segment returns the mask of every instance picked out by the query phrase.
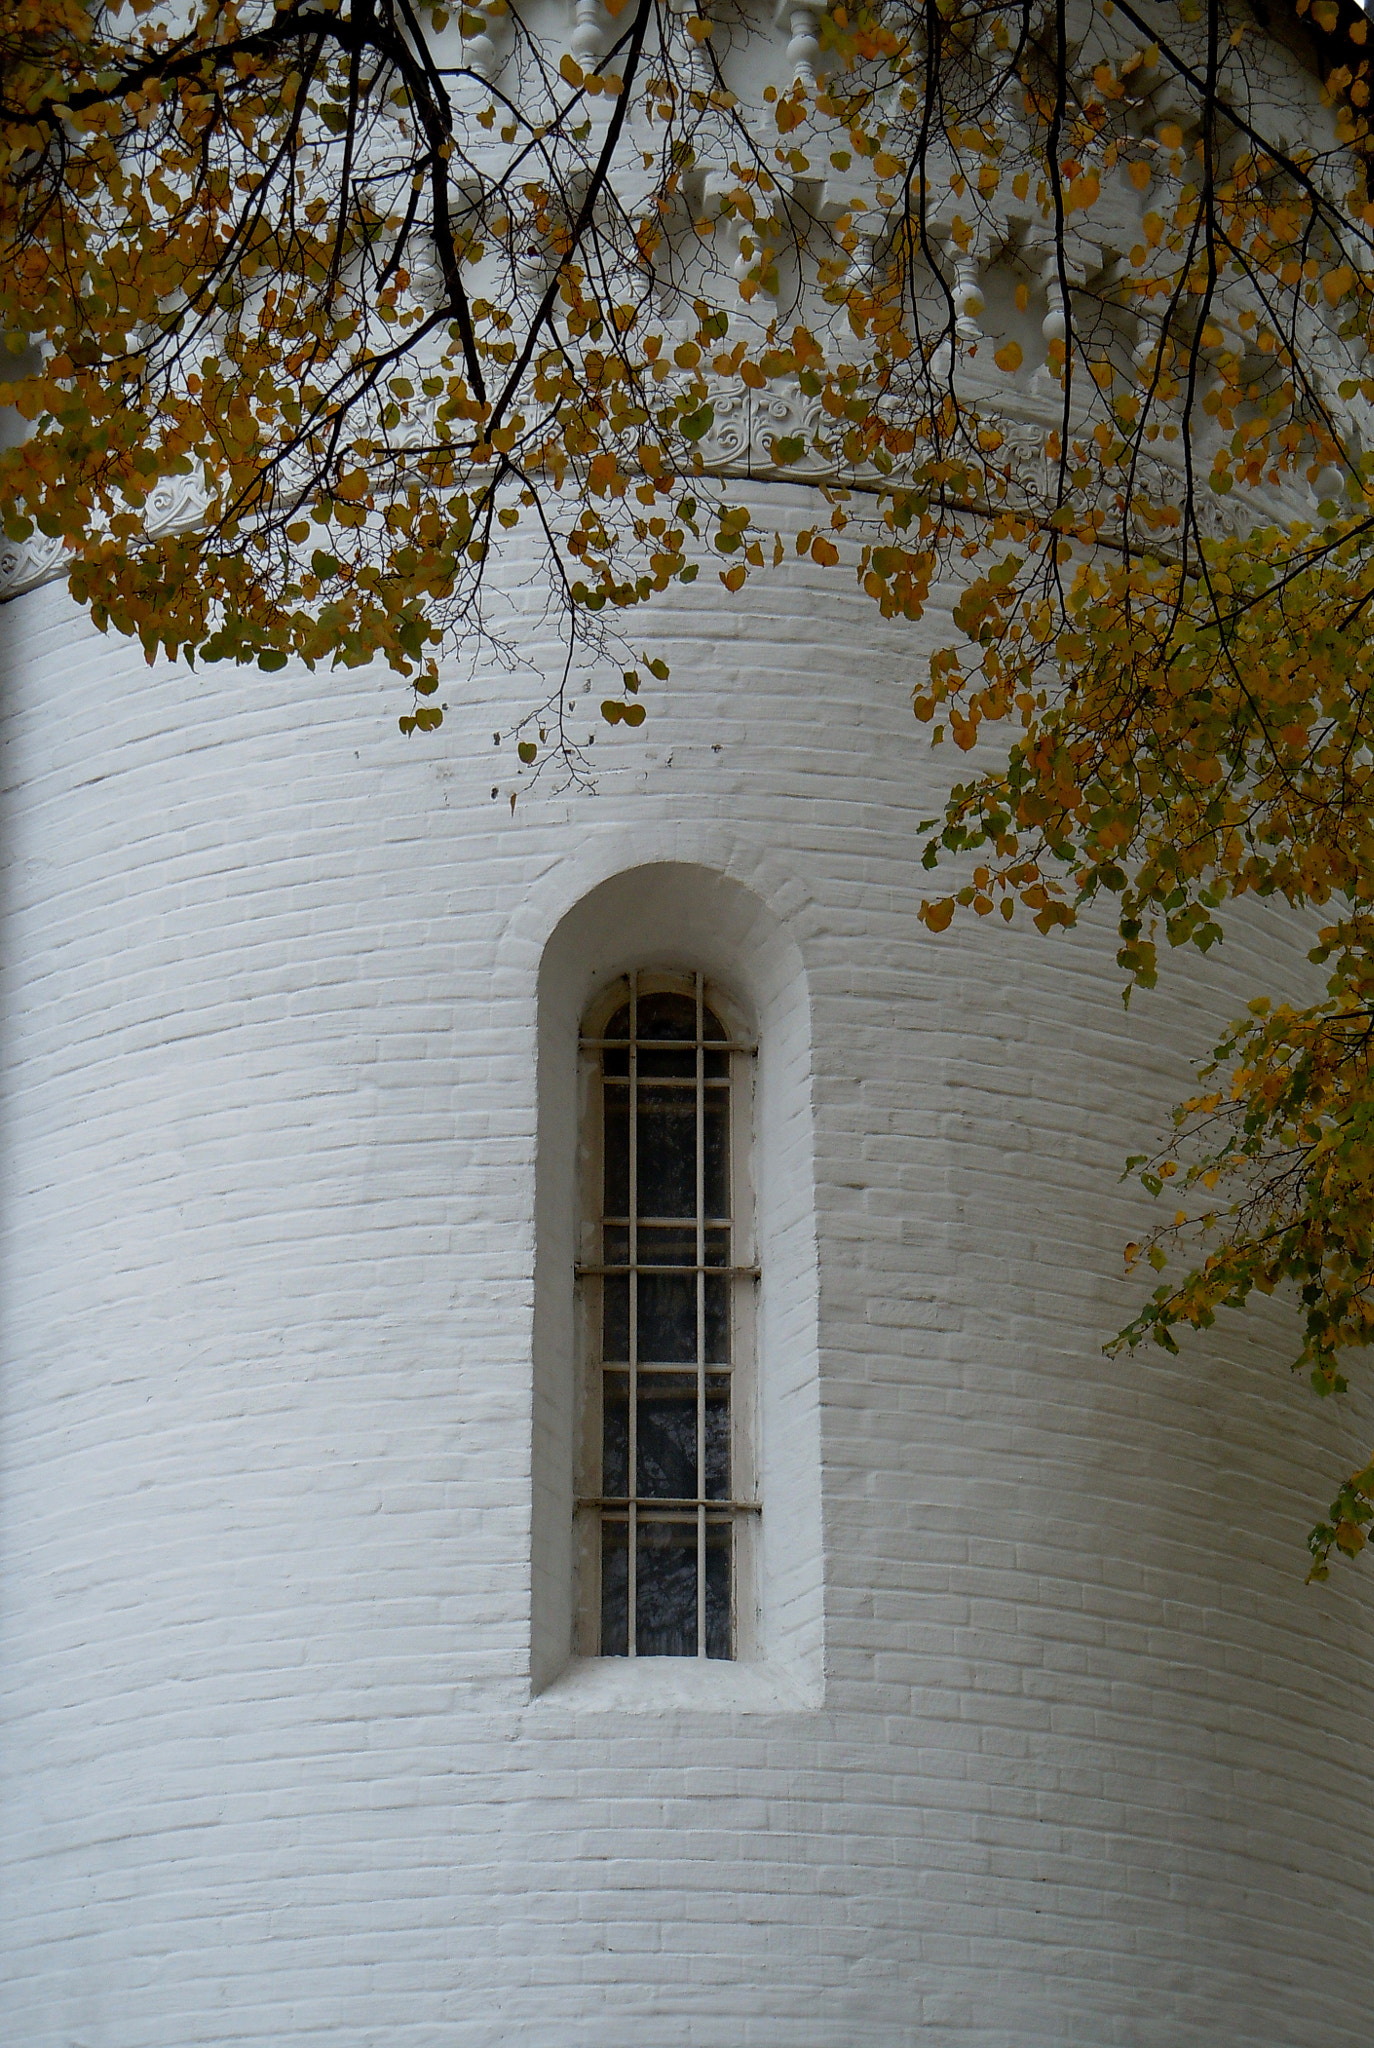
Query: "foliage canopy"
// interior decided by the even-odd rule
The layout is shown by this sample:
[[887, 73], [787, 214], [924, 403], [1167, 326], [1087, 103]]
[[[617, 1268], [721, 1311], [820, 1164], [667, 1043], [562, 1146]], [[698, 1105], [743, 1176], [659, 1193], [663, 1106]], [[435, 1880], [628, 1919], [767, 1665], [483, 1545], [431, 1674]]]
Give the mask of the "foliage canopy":
[[[957, 633], [913, 685], [916, 714], [965, 752], [1003, 732], [931, 826], [927, 867], [957, 856], [965, 879], [922, 911], [937, 931], [963, 909], [1065, 927], [1097, 896], [1115, 898], [1127, 979], [1153, 982], [1159, 945], [1214, 944], [1230, 901], [1249, 894], [1322, 909], [1327, 998], [1303, 1011], [1257, 999], [1178, 1112], [1177, 1146], [1133, 1163], [1154, 1193], [1184, 1192], [1140, 1255], [1163, 1272], [1175, 1241], [1202, 1247], [1117, 1341], [1159, 1340], [1291, 1281], [1306, 1314], [1302, 1363], [1320, 1393], [1342, 1389], [1341, 1355], [1374, 1336], [1374, 858], [1368, 609], [1374, 594], [1374, 207], [1368, 198], [1365, 21], [1345, 0], [1267, 20], [1235, 0], [790, 0], [784, 28], [751, 0], [486, 0], [457, 11], [403, 0], [0, 0], [0, 327], [11, 351], [0, 398], [24, 423], [0, 456], [0, 500], [10, 541], [61, 545], [74, 592], [100, 623], [188, 661], [391, 663], [411, 692], [405, 730], [436, 728], [441, 660], [496, 636], [487, 597], [506, 534], [540, 545], [569, 656], [619, 672], [603, 716], [637, 725], [646, 666], [626, 639], [635, 609], [707, 567], [733, 592], [782, 553], [758, 518], [759, 472], [812, 484], [818, 509], [797, 546], [858, 581], [886, 617], [920, 618], [937, 576], [958, 575]], [[1361, 1546], [1374, 1510], [1374, 1467], [1351, 1476], [1311, 1536], [1314, 1577]], [[560, 685], [516, 717], [520, 761], [581, 774]], [[183, 516], [154, 517], [170, 487]]]

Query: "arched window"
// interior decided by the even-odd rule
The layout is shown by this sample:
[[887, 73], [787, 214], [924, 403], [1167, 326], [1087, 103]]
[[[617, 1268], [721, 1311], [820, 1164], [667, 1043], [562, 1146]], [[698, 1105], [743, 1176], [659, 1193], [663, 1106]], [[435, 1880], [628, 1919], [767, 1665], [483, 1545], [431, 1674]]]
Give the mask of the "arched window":
[[750, 1373], [754, 1278], [749, 1163], [753, 1052], [726, 997], [699, 974], [685, 977], [637, 972], [607, 990], [583, 1022], [584, 1196], [581, 1260], [585, 1370], [579, 1499], [582, 1649], [597, 1656], [736, 1658], [748, 1629], [755, 1494]]

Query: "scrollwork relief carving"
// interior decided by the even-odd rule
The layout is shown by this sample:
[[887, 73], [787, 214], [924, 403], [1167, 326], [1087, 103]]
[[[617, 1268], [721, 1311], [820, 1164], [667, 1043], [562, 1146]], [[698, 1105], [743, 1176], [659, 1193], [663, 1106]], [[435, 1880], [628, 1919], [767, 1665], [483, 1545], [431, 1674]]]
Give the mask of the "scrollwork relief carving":
[[[42, 585], [63, 578], [68, 571], [68, 554], [62, 540], [35, 533], [25, 541], [0, 540], [0, 602], [15, 598]], [[165, 477], [150, 492], [143, 508], [144, 534], [152, 541], [196, 528], [204, 516], [207, 500], [199, 477]]]
[[[832, 423], [819, 404], [792, 385], [776, 384], [762, 392], [722, 382], [713, 393], [713, 422], [698, 444], [705, 472], [723, 479], [835, 484], [880, 481], [876, 469], [855, 470], [827, 445]], [[967, 407], [970, 426], [993, 430], [1001, 436], [1000, 445], [984, 457], [1028, 507], [1049, 507], [1056, 500], [1058, 466], [1047, 453], [1049, 437], [1061, 423], [1049, 407], [1010, 413], [981, 402]], [[1233, 537], [1260, 524], [1312, 517], [1311, 508], [1290, 491], [1217, 495], [1203, 482], [1195, 490], [1198, 529], [1208, 538]], [[62, 542], [36, 535], [26, 542], [0, 542], [0, 602], [65, 575], [67, 557]], [[169, 478], [157, 484], [145, 507], [145, 531], [150, 540], [192, 529], [204, 514], [206, 500], [198, 478]], [[1180, 505], [1184, 489], [1183, 466], [1156, 455], [1139, 459], [1132, 486], [1144, 500], [1155, 506]], [[398, 448], [429, 445], [433, 423], [419, 413], [395, 440]], [[803, 441], [802, 452], [784, 463], [776, 459], [777, 442]], [[1147, 538], [1147, 522], [1133, 522], [1139, 540]], [[1167, 545], [1168, 535], [1161, 531], [1155, 542]]]

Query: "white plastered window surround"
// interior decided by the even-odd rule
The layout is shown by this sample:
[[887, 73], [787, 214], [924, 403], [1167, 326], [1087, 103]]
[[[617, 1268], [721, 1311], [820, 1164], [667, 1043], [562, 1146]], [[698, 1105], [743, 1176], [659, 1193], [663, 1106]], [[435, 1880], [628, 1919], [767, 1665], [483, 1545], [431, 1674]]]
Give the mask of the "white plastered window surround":
[[[823, 1618], [816, 1246], [810, 1103], [810, 1011], [801, 953], [787, 929], [750, 888], [701, 866], [664, 862], [627, 870], [596, 887], [561, 920], [544, 949], [539, 985], [531, 1650], [532, 1690], [540, 1702], [564, 1707], [807, 1710], [821, 1704]], [[734, 1535], [730, 1657], [723, 1656], [717, 1617], [713, 1655], [597, 1654], [601, 1624], [597, 1516], [586, 1507], [590, 1472], [605, 1448], [589, 1368], [602, 1366], [588, 1284], [588, 1196], [601, 1165], [594, 1121], [601, 1107], [582, 1039], [632, 979], [641, 990], [711, 990], [733, 1044], [758, 1043], [758, 1055], [732, 1055], [732, 1115], [737, 1167], [747, 1168], [746, 1265], [758, 1264], [759, 1287], [739, 1276], [751, 1299], [733, 1325], [742, 1368], [732, 1424]], [[756, 1069], [753, 1089], [740, 1085], [739, 1062]]]

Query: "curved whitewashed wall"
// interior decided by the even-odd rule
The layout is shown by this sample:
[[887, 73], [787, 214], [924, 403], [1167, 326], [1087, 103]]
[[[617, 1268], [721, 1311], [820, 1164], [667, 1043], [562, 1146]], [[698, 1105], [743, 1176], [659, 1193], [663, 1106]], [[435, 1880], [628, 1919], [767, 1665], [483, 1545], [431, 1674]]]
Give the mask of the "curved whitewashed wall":
[[[602, 739], [595, 796], [489, 799], [508, 684], [452, 684], [437, 740], [402, 741], [394, 685], [370, 675], [309, 682], [298, 727], [282, 679], [215, 668], [188, 679], [99, 638], [53, 586], [6, 607], [4, 1480], [5, 1947], [0, 2036], [15, 2048], [740, 2048], [1362, 2047], [1368, 2036], [1371, 1600], [1368, 1571], [1303, 1588], [1301, 1532], [1363, 1433], [1285, 1374], [1283, 1314], [1264, 1309], [1183, 1355], [1104, 1361], [1098, 1347], [1135, 1301], [1118, 1250], [1139, 1219], [1118, 1166], [1185, 1083], [1187, 1055], [1256, 988], [1300, 983], [1301, 947], [1258, 925], [1123, 1014], [1107, 935], [922, 934], [918, 830], [941, 780], [906, 700], [920, 652], [838, 583], [795, 565], [728, 606], [659, 614], [674, 672], [643, 730]], [[790, 1223], [813, 1243], [815, 1431], [792, 1447], [824, 1532], [811, 1687], [607, 1701], [531, 1667], [537, 990], [549, 935], [610, 877], [668, 862], [720, 875], [756, 900], [805, 982], [787, 1098], [811, 1119]]]

